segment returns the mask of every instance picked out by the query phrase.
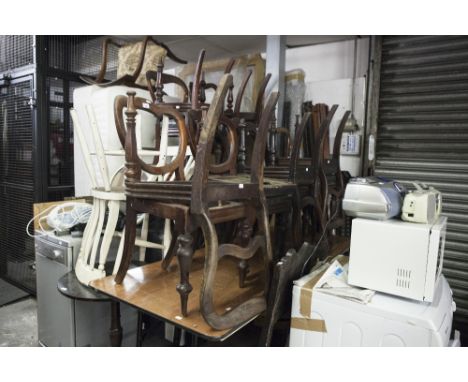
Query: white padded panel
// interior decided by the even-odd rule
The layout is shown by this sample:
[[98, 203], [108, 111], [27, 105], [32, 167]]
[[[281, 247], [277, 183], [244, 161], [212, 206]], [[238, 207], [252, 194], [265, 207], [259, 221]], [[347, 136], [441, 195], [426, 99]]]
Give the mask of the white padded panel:
[[[92, 137], [90, 123], [86, 111], [86, 105], [92, 105], [96, 118], [102, 142], [105, 150], [121, 150], [122, 146], [118, 137], [114, 121], [114, 99], [119, 95], [125, 95], [129, 91], [135, 91], [138, 96], [149, 100], [150, 96], [148, 91], [120, 86], [115, 86], [102, 88], [96, 85], [92, 85], [75, 89], [73, 96], [73, 103], [90, 150], [95, 152], [94, 143]], [[74, 158], [75, 196], [85, 196], [91, 194], [91, 182], [85, 166], [83, 156], [79, 142], [76, 138], [74, 141]], [[137, 136], [138, 146], [141, 147], [141, 142], [147, 147], [154, 147], [155, 133], [154, 127], [155, 123], [155, 118], [148, 113], [143, 113], [143, 115], [137, 115]], [[120, 167], [124, 165], [125, 160], [124, 156], [114, 156], [112, 157], [107, 157], [107, 161], [110, 175], [114, 174]], [[94, 166], [98, 184], [102, 184], [102, 177], [94, 155], [92, 159]]]

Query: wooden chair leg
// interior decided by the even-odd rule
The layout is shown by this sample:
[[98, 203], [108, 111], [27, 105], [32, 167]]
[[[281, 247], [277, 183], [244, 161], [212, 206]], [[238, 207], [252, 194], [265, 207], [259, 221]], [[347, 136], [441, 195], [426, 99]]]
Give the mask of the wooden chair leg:
[[175, 287], [180, 295], [181, 305], [181, 310], [183, 317], [188, 315], [187, 309], [188, 299], [189, 295], [193, 289], [189, 281], [189, 275], [191, 267], [193, 256], [193, 238], [191, 234], [185, 233], [186, 234], [179, 235], [177, 239], [177, 256], [179, 265], [180, 273], [180, 283]]
[[172, 260], [177, 253], [177, 243], [179, 234], [178, 232], [174, 232], [171, 239], [170, 243], [169, 248], [165, 257], [163, 258], [161, 267], [165, 270], [168, 270], [170, 264], [171, 264]]
[[165, 231], [168, 224], [169, 236], [166, 238], [171, 241], [165, 257], [163, 259], [162, 263], [162, 267], [164, 270], [168, 270], [170, 263], [171, 265], [172, 260], [177, 253], [178, 247], [177, 245], [179, 234], [180, 236], [185, 229], [185, 221], [180, 219], [176, 219], [174, 223], [173, 230], [175, 232], [171, 232], [172, 225], [169, 220], [169, 224], [166, 223], [165, 224]]
[[164, 248], [163, 253], [163, 258], [164, 258], [168, 255], [170, 246], [172, 240], [171, 225], [171, 220], [169, 219], [165, 219], [164, 223], [163, 240], [163, 244]]
[[[149, 214], [145, 213], [144, 216], [142, 224], [141, 232], [140, 236], [141, 240], [146, 241], [147, 241], [148, 237], [149, 223]], [[146, 255], [146, 249], [148, 249], [144, 246], [139, 247], [139, 261], [144, 263]]]
[[104, 270], [105, 265], [109, 252], [110, 248], [115, 232], [119, 214], [120, 201], [109, 200], [108, 203], [108, 217], [107, 222], [102, 241], [100, 249], [99, 260], [99, 270]]
[[[234, 243], [243, 247], [247, 246], [249, 242], [253, 232], [253, 226], [255, 222], [255, 218], [254, 217], [248, 218], [243, 221], [240, 225], [238, 233], [234, 240]], [[245, 288], [245, 282], [247, 275], [249, 271], [249, 265], [247, 259], [243, 259], [238, 262], [237, 268], [238, 266], [239, 278], [239, 288]]]
[[120, 239], [119, 246], [117, 252], [116, 258], [114, 264], [112, 275], [116, 275], [120, 266], [120, 265], [122, 258], [124, 245], [125, 235], [125, 228], [124, 226], [122, 233], [122, 235]]
[[245, 286], [245, 282], [247, 275], [249, 271], [249, 265], [247, 260], [243, 259], [238, 263], [239, 279], [239, 288], [244, 288]]
[[[219, 257], [219, 251], [218, 240], [215, 227], [205, 212], [196, 217], [198, 223], [202, 229], [205, 241], [205, 254], [206, 252], [204, 274], [201, 290], [200, 301], [201, 313], [208, 324], [213, 328], [217, 330], [222, 330], [234, 327], [254, 317], [262, 312], [266, 309], [266, 300], [264, 296], [251, 298], [223, 315], [218, 314], [214, 309], [213, 292], [215, 278]], [[246, 250], [239, 247], [235, 246], [242, 251]], [[256, 251], [249, 251], [252, 253]], [[228, 254], [233, 255], [233, 253]]]
[[89, 256], [91, 255], [91, 251], [94, 240], [94, 234], [97, 229], [98, 220], [99, 216], [99, 202], [96, 198], [93, 201], [93, 206], [92, 210], [91, 215], [86, 226], [85, 231], [83, 235], [82, 244], [80, 251], [80, 258], [84, 264], [88, 264], [89, 260]]
[[131, 206], [132, 200], [129, 198], [127, 198], [126, 221], [125, 231], [124, 246], [122, 258], [118, 271], [115, 277], [115, 281], [117, 284], [121, 284], [126, 275], [128, 269], [130, 265], [133, 255], [133, 250], [135, 245], [136, 233], [136, 225], [137, 215], [135, 210]]
[[94, 236], [89, 264], [90, 268], [94, 268], [96, 260], [97, 254], [98, 249], [100, 244], [101, 236], [104, 224], [105, 217], [106, 211], [106, 201], [101, 199], [95, 200], [97, 201], [98, 209], [98, 219], [97, 226], [94, 232]]

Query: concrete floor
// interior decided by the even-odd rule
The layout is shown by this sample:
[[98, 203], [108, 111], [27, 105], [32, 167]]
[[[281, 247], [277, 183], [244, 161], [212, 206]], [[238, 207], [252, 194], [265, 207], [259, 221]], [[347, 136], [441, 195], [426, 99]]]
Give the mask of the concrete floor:
[[29, 297], [17, 302], [7, 305], [0, 308], [0, 347], [34, 347], [38, 346], [37, 329], [37, 304], [35, 298]]
[[[37, 323], [37, 303], [34, 297], [29, 297], [11, 304], [0, 307], [0, 347], [34, 347], [39, 346], [38, 342]], [[197, 346], [205, 347], [218, 346], [256, 346], [260, 333], [260, 327], [252, 323], [225, 341], [219, 343], [199, 340]], [[145, 317], [146, 329], [143, 333], [142, 347], [148, 347], [175, 346], [170, 342], [164, 339], [164, 323], [151, 317]]]
[[[37, 303], [34, 297], [29, 297], [8, 305], [0, 307], [0, 347], [38, 347], [37, 328]], [[198, 340], [197, 346], [204, 347], [211, 347], [226, 346], [230, 347], [245, 346], [257, 346], [261, 329], [259, 325], [253, 322], [231, 337], [223, 342], [211, 342], [202, 340]], [[175, 346], [170, 342], [164, 339], [164, 323], [151, 317], [146, 317], [146, 330], [143, 331], [143, 336], [142, 347], [156, 347]], [[462, 337], [462, 347], [468, 343], [467, 338]], [[282, 339], [281, 344], [287, 342]]]

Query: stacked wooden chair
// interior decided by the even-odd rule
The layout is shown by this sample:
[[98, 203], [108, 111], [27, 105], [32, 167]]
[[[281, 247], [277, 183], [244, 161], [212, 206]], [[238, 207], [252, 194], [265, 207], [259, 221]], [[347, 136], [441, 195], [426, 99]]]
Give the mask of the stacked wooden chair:
[[[108, 67], [108, 51], [110, 45], [116, 45], [120, 48], [126, 49], [109, 39], [103, 40], [103, 58], [100, 71], [95, 79], [83, 75], [82, 79], [90, 85], [76, 90], [74, 94], [75, 109], [71, 109], [71, 115], [91, 185], [89, 192], [93, 199], [93, 210], [85, 230], [79, 256], [74, 270], [81, 283], [88, 285], [92, 280], [103, 277], [108, 273], [116, 273], [119, 266], [123, 247], [123, 240], [121, 240], [116, 256], [109, 256], [112, 239], [124, 235], [117, 228], [120, 211], [126, 200], [123, 187], [123, 159], [125, 154], [123, 145], [125, 133], [115, 128], [108, 118], [111, 114], [108, 109], [113, 109], [107, 100], [117, 94], [124, 94], [130, 89], [136, 89], [140, 96], [147, 96], [146, 88], [138, 84], [144, 65], [148, 65], [147, 54], [149, 47], [159, 49], [155, 52], [162, 56], [167, 56], [178, 62], [185, 62], [174, 55], [169, 48], [150, 37], [146, 37], [140, 44], [136, 68], [133, 73], [124, 75], [113, 81], [105, 79]], [[173, 148], [168, 143], [169, 126], [167, 120], [149, 118], [144, 121], [140, 119], [140, 124], [155, 127], [153, 122], [156, 121], [156, 131], [147, 131], [139, 136], [140, 144], [137, 150], [146, 158], [152, 158], [155, 163], [163, 164], [170, 157], [174, 155]], [[135, 243], [140, 247], [139, 260], [144, 261], [146, 248], [161, 249], [164, 255], [169, 246], [170, 234], [167, 221], [163, 243], [148, 242], [148, 215], [143, 217], [141, 232]], [[186, 175], [191, 173], [193, 159], [188, 151], [184, 169]], [[152, 141], [152, 137], [157, 137], [156, 147], [142, 147]], [[128, 57], [127, 67], [131, 67], [132, 60]]]
[[[336, 133], [332, 152], [327, 155], [316, 155], [317, 166], [318, 170], [317, 189], [317, 203], [318, 207], [317, 212], [318, 218], [320, 222], [320, 232], [326, 235], [326, 239], [330, 247], [333, 243], [334, 239], [337, 235], [338, 229], [344, 227], [345, 223], [345, 218], [342, 206], [342, 200], [344, 196], [345, 188], [345, 183], [340, 164], [340, 152], [341, 140], [345, 126], [351, 111], [346, 111], [341, 120]], [[324, 143], [323, 135], [328, 135], [328, 131], [320, 130], [318, 139]]]
[[[116, 99], [116, 114], [119, 128], [123, 126], [122, 111], [126, 106], [127, 125], [125, 144], [127, 157], [126, 164], [127, 226], [123, 258], [116, 279], [117, 284], [122, 282], [131, 260], [136, 231], [135, 226], [137, 212], [146, 212], [153, 215], [174, 220], [177, 245], [165, 259], [166, 267], [173, 255], [177, 255], [181, 277], [177, 289], [181, 297], [181, 306], [182, 314], [187, 315], [187, 300], [192, 288], [189, 281], [190, 266], [194, 250], [194, 233], [200, 227], [203, 234], [206, 255], [204, 280], [201, 289], [201, 300], [200, 309], [207, 322], [215, 329], [223, 329], [233, 327], [261, 313], [266, 307], [265, 296], [250, 299], [223, 315], [216, 313], [213, 307], [213, 284], [219, 258], [229, 255], [242, 259], [252, 258], [259, 250], [262, 254], [265, 266], [265, 293], [267, 292], [271, 259], [271, 241], [269, 236], [268, 215], [263, 184], [263, 161], [269, 124], [278, 98], [277, 92], [271, 95], [263, 111], [256, 140], [251, 175], [248, 182], [240, 183], [237, 175], [226, 175], [210, 178], [210, 162], [215, 134], [220, 123], [226, 95], [232, 83], [232, 75], [226, 74], [222, 78], [204, 119], [197, 144], [195, 167], [192, 181], [185, 180], [182, 169], [184, 153], [187, 148], [188, 140], [184, 117], [179, 110], [152, 103], [146, 110], [157, 116], [167, 115], [176, 121], [179, 132], [179, 155], [168, 165], [160, 167], [146, 164], [137, 155], [134, 126], [136, 111], [145, 109], [144, 101], [130, 93], [124, 103], [122, 98]], [[250, 228], [256, 223], [257, 230], [250, 230], [247, 247], [231, 243], [219, 244], [215, 224], [240, 220], [250, 223]], [[169, 182], [144, 182], [141, 176], [143, 171], [158, 174], [175, 172], [176, 180]]]
[[[185, 64], [188, 62], [175, 55], [169, 47], [163, 43], [158, 41], [150, 36], [146, 36], [142, 41], [136, 44], [132, 44], [122, 45], [110, 38], [104, 39], [102, 43], [102, 57], [101, 66], [98, 74], [95, 78], [85, 75], [79, 76], [83, 81], [90, 85], [109, 86], [123, 85], [131, 87], [145, 88], [145, 84], [141, 83], [141, 79], [146, 73], [145, 67], [151, 67], [152, 62], [148, 62], [148, 53], [152, 48], [155, 50], [154, 59], [158, 61], [158, 57], [168, 57], [178, 63]], [[121, 51], [128, 50], [134, 50], [128, 52], [121, 60], [126, 61], [124, 64], [125, 69], [119, 77], [113, 80], [105, 79], [109, 71], [108, 62], [110, 46], [114, 46]], [[135, 54], [137, 57], [135, 61]]]
[[[234, 98], [231, 70], [235, 61], [230, 61], [219, 84], [205, 83], [203, 70], [204, 50], [200, 53], [192, 83], [188, 84], [176, 76], [164, 73], [163, 56], [159, 59], [154, 69], [144, 72], [145, 49], [151, 44], [162, 46], [168, 56], [181, 62], [167, 47], [148, 37], [142, 43], [142, 52], [134, 72], [112, 81], [105, 80], [107, 48], [111, 41], [105, 41], [101, 71], [95, 79], [85, 78], [86, 82], [109, 86], [120, 84], [149, 90], [151, 101], [130, 92], [115, 99], [114, 110], [116, 129], [125, 152], [125, 173], [126, 223], [121, 260], [115, 278], [116, 283], [122, 283], [132, 260], [137, 237], [137, 214], [145, 213], [170, 222], [172, 238], [161, 268], [171, 271], [170, 264], [177, 257], [181, 281], [175, 286], [179, 294], [182, 315], [189, 315], [187, 304], [192, 288], [190, 281], [190, 270], [195, 250], [205, 249], [204, 277], [200, 292], [200, 310], [207, 323], [215, 329], [227, 329], [247, 321], [265, 311], [273, 266], [289, 248], [299, 250], [304, 241], [314, 242], [318, 236], [331, 236], [340, 225], [340, 203], [343, 193], [343, 185], [339, 163], [339, 143], [346, 119], [341, 121], [333, 153], [327, 151], [329, 127], [337, 108], [336, 104], [330, 111], [323, 107], [317, 115], [305, 113], [297, 127], [294, 142], [290, 142], [288, 131], [276, 127], [274, 113], [279, 93], [265, 94], [270, 75], [263, 79], [253, 112], [241, 112], [240, 107], [251, 73], [247, 72]], [[244, 287], [249, 267], [248, 260], [260, 255], [263, 263], [263, 294], [248, 299], [224, 314], [214, 311], [214, 283], [219, 260], [226, 256], [238, 258], [239, 286]], [[156, 120], [156, 134], [155, 153], [151, 161], [142, 158], [136, 135], [136, 114], [147, 114]], [[168, 161], [159, 154], [167, 143], [166, 132], [172, 140], [178, 141], [176, 150]], [[167, 97], [164, 86], [171, 83], [181, 89], [182, 99], [174, 100]], [[286, 149], [275, 155], [275, 140], [273, 134], [283, 134]], [[207, 103], [207, 92], [214, 91], [212, 101]], [[306, 129], [314, 118], [313, 130]], [[140, 84], [143, 74], [146, 84]], [[270, 154], [266, 150], [270, 139]]]

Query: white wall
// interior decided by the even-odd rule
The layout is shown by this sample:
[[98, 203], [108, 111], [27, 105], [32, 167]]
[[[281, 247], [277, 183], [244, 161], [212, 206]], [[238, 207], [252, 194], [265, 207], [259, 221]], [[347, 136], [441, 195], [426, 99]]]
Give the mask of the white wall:
[[[294, 48], [286, 50], [286, 71], [300, 68], [304, 70], [306, 74], [305, 82], [310, 82], [352, 78], [353, 74], [354, 50], [354, 40], [348, 40], [339, 42], [315, 45], [299, 48]], [[368, 63], [369, 38], [361, 38], [357, 40], [358, 45], [357, 50], [357, 78], [366, 75]]]
[[[338, 125], [345, 111], [351, 109], [353, 90], [355, 95], [354, 114], [361, 128], [360, 133], [361, 135], [364, 121], [365, 109], [365, 97], [366, 81], [365, 76], [367, 72], [369, 43], [369, 38], [358, 39], [357, 52], [356, 79], [354, 89], [352, 89], [352, 84], [354, 60], [354, 44], [353, 40], [290, 49], [286, 50], [286, 70], [301, 69], [305, 72], [306, 93], [305, 100], [315, 103], [324, 103], [329, 105], [338, 104], [339, 106], [330, 128], [330, 146], [332, 147]], [[360, 156], [349, 156], [341, 155], [341, 168], [348, 171], [354, 176], [359, 176], [361, 165]]]

